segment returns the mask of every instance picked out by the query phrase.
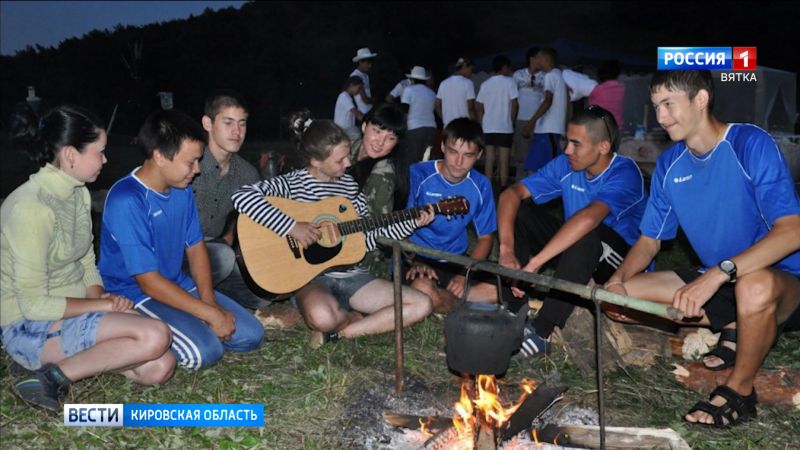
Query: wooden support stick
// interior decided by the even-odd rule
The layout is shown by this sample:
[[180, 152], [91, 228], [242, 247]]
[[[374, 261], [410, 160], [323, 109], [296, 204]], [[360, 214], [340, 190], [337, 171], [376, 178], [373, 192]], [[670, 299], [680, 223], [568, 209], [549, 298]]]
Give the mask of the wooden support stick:
[[480, 261], [467, 257], [428, 248], [403, 241], [399, 241], [379, 236], [377, 240], [381, 245], [398, 246], [405, 250], [422, 253], [436, 259], [441, 259], [467, 267], [477, 265], [480, 270], [505, 277], [520, 280], [544, 287], [558, 290], [580, 296], [582, 298], [610, 303], [655, 315], [661, 317], [674, 320], [682, 319], [682, 313], [673, 307], [641, 299], [615, 293], [596, 287], [591, 287], [549, 276], [510, 269], [488, 261]]

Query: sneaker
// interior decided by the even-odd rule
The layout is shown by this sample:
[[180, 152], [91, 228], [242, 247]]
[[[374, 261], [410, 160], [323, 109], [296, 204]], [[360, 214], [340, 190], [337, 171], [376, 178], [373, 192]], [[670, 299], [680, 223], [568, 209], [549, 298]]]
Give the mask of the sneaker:
[[312, 331], [309, 339], [308, 344], [311, 349], [317, 349], [326, 343], [330, 342], [334, 342], [339, 340], [339, 336], [336, 332], [326, 333], [319, 331], [315, 330]]
[[546, 338], [541, 337], [536, 331], [532, 324], [528, 323], [523, 330], [523, 338], [519, 353], [526, 357], [535, 357], [549, 354], [551, 347], [550, 337]]
[[50, 366], [55, 366], [52, 364], [47, 364], [40, 369], [20, 378], [13, 386], [14, 392], [24, 401], [29, 404], [49, 410], [57, 413], [61, 412], [60, 398], [68, 392], [68, 383], [60, 383], [54, 380], [49, 376], [51, 372], [54, 372]]

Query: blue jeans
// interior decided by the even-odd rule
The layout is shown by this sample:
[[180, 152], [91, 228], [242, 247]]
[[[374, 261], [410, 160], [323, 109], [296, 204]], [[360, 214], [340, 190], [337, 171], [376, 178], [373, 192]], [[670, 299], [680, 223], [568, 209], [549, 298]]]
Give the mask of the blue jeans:
[[46, 341], [53, 338], [60, 337], [62, 350], [66, 356], [70, 357], [95, 345], [97, 330], [106, 313], [95, 311], [62, 320], [61, 328], [54, 333], [49, 331], [54, 321], [20, 319], [1, 328], [3, 346], [11, 357], [18, 363], [29, 370], [36, 370], [42, 366], [40, 358]]
[[[169, 326], [173, 334], [172, 350], [176, 357], [179, 366], [190, 369], [197, 369], [211, 366], [221, 358], [225, 350], [237, 352], [245, 352], [254, 350], [260, 347], [264, 337], [264, 329], [262, 325], [252, 314], [237, 303], [222, 293], [215, 291], [218, 305], [235, 315], [235, 330], [229, 341], [223, 342], [214, 334], [206, 323], [188, 313], [178, 310], [151, 298], [146, 299], [138, 304], [135, 308], [142, 315], [162, 320]], [[196, 288], [189, 292], [197, 298], [197, 292]]]
[[237, 264], [234, 250], [225, 242], [220, 239], [206, 241], [206, 244], [212, 272], [212, 283], [215, 289], [228, 296], [244, 307], [251, 309], [258, 309], [262, 307], [269, 306], [271, 302], [261, 298], [251, 291], [244, 279]]

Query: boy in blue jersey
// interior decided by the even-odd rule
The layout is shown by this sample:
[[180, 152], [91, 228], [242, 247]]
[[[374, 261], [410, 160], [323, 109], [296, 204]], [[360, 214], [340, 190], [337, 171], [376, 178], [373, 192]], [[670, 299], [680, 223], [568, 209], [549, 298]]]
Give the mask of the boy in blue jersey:
[[[207, 367], [219, 360], [224, 350], [249, 351], [259, 347], [263, 339], [263, 326], [246, 310], [232, 299], [213, 290], [209, 259], [203, 237], [190, 183], [199, 170], [199, 163], [206, 140], [206, 133], [194, 120], [179, 111], [170, 110], [153, 113], [147, 118], [137, 137], [137, 142], [146, 155], [145, 163], [114, 184], [108, 194], [102, 220], [99, 270], [108, 291], [124, 295], [133, 300], [136, 310], [143, 315], [160, 319], [168, 324], [173, 334], [172, 349], [182, 367], [193, 368]], [[181, 270], [184, 252], [188, 261], [191, 277]]]
[[[612, 114], [602, 108], [594, 106], [575, 114], [567, 128], [567, 146], [565, 151], [535, 173], [514, 184], [500, 195], [498, 210], [498, 226], [500, 245], [499, 264], [511, 268], [537, 273], [547, 264], [555, 264], [555, 277], [585, 285], [592, 278], [599, 283], [604, 283], [617, 267], [638, 237], [638, 226], [643, 213], [647, 197], [641, 173], [633, 160], [616, 153], [617, 125]], [[528, 357], [546, 354], [550, 348], [550, 336], [555, 327], [563, 328], [574, 307], [581, 300], [576, 296], [557, 291], [548, 293], [537, 316], [526, 328], [520, 353]], [[565, 219], [564, 223], [536, 206], [562, 197]], [[512, 291], [516, 297], [524, 297], [524, 292], [515, 286]]]
[[[769, 135], [754, 125], [722, 123], [713, 116], [713, 84], [709, 71], [662, 71], [652, 78], [650, 90], [658, 121], [676, 143], [659, 157], [652, 180], [651, 194], [641, 225], [641, 236], [617, 271], [605, 285], [609, 290], [672, 305], [682, 311], [686, 320], [716, 330], [735, 328], [738, 339], [728, 332], [725, 345], [736, 348], [727, 359], [735, 360], [732, 371], [724, 383], [712, 392], [708, 401], [698, 402], [684, 417], [685, 421], [719, 427], [728, 427], [755, 416], [757, 399], [753, 379], [781, 329], [800, 326], [800, 201], [780, 151]], [[703, 264], [700, 269], [639, 273], [659, 252], [661, 241], [675, 237], [679, 225]], [[706, 358], [706, 365], [712, 368], [727, 365], [725, 352], [716, 352], [716, 358]]]
[[[467, 228], [472, 223], [477, 236], [477, 242], [469, 256], [478, 260], [486, 259], [492, 248], [493, 235], [497, 228], [495, 205], [491, 185], [487, 177], [473, 169], [484, 149], [483, 131], [479, 123], [467, 118], [459, 118], [450, 122], [444, 129], [442, 143], [443, 159], [418, 163], [409, 167], [410, 181], [407, 208], [416, 207], [457, 196], [465, 196], [471, 207], [466, 215], [449, 217], [438, 215], [429, 226], [417, 229], [409, 238], [410, 242], [423, 246], [460, 255], [466, 253], [468, 245]], [[457, 299], [462, 296], [466, 287], [466, 280], [460, 267], [419, 255], [406, 274], [406, 279], [411, 281], [411, 286], [431, 296], [434, 312], [445, 313], [452, 309]], [[479, 283], [469, 289], [469, 301], [492, 302], [496, 300], [495, 288], [487, 283]]]

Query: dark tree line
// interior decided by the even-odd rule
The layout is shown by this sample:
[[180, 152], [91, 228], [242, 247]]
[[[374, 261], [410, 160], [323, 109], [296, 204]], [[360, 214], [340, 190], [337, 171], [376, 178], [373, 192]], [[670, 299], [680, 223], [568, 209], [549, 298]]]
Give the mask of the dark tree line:
[[[115, 106], [119, 105], [113, 132], [132, 135], [148, 112], [160, 107], [157, 91], [172, 91], [175, 106], [198, 118], [202, 113], [203, 99], [210, 90], [223, 87], [236, 89], [245, 95], [251, 108], [250, 134], [260, 137], [275, 137], [279, 132], [280, 117], [297, 108], [308, 107], [319, 117], [331, 117], [334, 103], [343, 81], [354, 67], [350, 60], [357, 48], [369, 46], [380, 54], [371, 77], [374, 91], [381, 99], [413, 64], [431, 65], [443, 73], [449, 61], [441, 55], [450, 55], [469, 47], [473, 31], [467, 22], [438, 20], [435, 4], [425, 9], [431, 13], [421, 14], [412, 9], [387, 6], [383, 3], [270, 2], [245, 4], [241, 9], [207, 10], [200, 16], [141, 27], [119, 26], [110, 31], [93, 31], [82, 37], [65, 40], [58, 48], [31, 47], [12, 56], [0, 57], [3, 68], [0, 83], [4, 123], [15, 103], [25, 99], [27, 86], [33, 85], [45, 108], [61, 102], [74, 102], [95, 111], [108, 120]], [[434, 36], [449, 36], [445, 40]]]
[[800, 56], [781, 43], [794, 27], [798, 9], [791, 3], [765, 5], [737, 3], [723, 7], [726, 20], [710, 20], [721, 15], [720, 4], [696, 4], [690, 13], [671, 2], [644, 4], [604, 2], [497, 2], [251, 2], [238, 9], [207, 10], [199, 16], [141, 27], [119, 26], [110, 31], [93, 31], [82, 37], [67, 39], [57, 48], [30, 47], [12, 56], [0, 56], [0, 107], [4, 124], [15, 103], [24, 100], [29, 85], [35, 86], [44, 108], [63, 102], [72, 102], [89, 108], [108, 120], [115, 106], [119, 105], [113, 133], [133, 134], [147, 113], [159, 107], [158, 91], [173, 91], [175, 107], [199, 118], [206, 93], [223, 86], [241, 91], [251, 105], [250, 136], [265, 138], [276, 137], [280, 130], [280, 117], [299, 107], [308, 107], [319, 117], [331, 117], [335, 99], [346, 76], [353, 70], [351, 59], [358, 47], [369, 47], [379, 53], [371, 77], [373, 94], [381, 99], [412, 65], [430, 66], [439, 80], [448, 75], [447, 69], [460, 55], [477, 56], [549, 41], [559, 37], [616, 48], [655, 59], [656, 45], [759, 45], [759, 62], [770, 61], [774, 67], [796, 70]]

